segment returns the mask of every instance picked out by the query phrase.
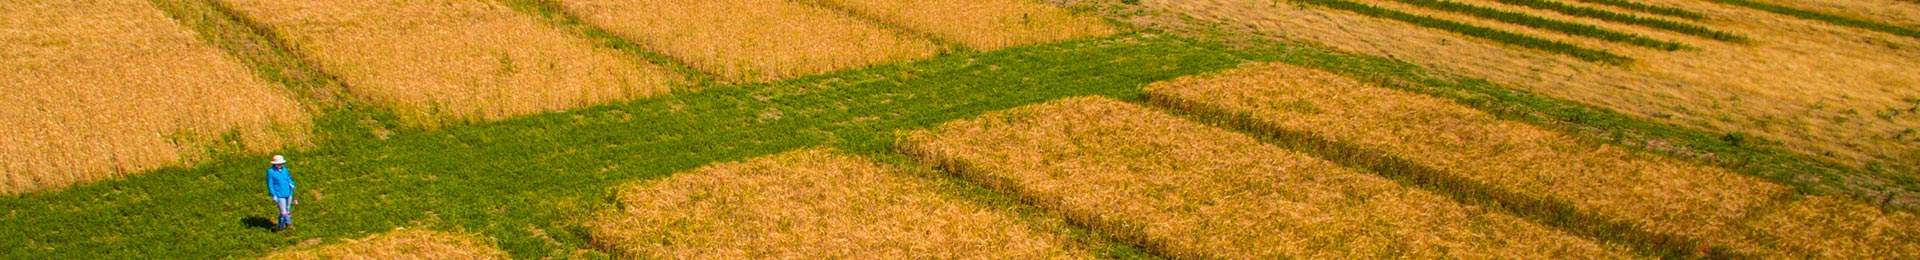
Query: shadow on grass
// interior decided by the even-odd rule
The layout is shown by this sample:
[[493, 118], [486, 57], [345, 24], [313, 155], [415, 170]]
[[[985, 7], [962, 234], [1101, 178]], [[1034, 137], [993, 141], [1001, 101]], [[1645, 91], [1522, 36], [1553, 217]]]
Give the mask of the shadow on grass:
[[276, 225], [273, 221], [267, 218], [258, 216], [249, 216], [240, 220], [241, 224], [248, 228], [256, 228], [266, 230], [271, 230]]

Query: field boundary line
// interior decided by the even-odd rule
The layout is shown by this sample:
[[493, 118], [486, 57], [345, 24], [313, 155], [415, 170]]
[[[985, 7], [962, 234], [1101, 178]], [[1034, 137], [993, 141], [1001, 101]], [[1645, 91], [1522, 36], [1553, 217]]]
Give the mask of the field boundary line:
[[[814, 1], [791, 1], [796, 4], [818, 9], [827, 10], [870, 23], [890, 32], [903, 36], [924, 39], [932, 42], [940, 47], [938, 55], [947, 55], [974, 52], [978, 51], [957, 42], [935, 36], [931, 33], [914, 30], [904, 26], [877, 18], [861, 15], [849, 9], [830, 5]], [[552, 0], [539, 0], [543, 2]]]
[[1145, 102], [1151, 106], [1205, 124], [1247, 134], [1266, 143], [1307, 154], [1351, 168], [1364, 170], [1406, 185], [1438, 193], [1467, 205], [1482, 206], [1594, 240], [1627, 246], [1638, 254], [1667, 258], [1751, 259], [1755, 256], [1742, 255], [1722, 247], [1708, 247], [1705, 242], [1674, 235], [1649, 232], [1636, 228], [1633, 224], [1581, 211], [1568, 202], [1525, 195], [1517, 192], [1505, 191], [1460, 175], [1451, 174], [1378, 151], [1342, 142], [1307, 132], [1288, 130], [1268, 124], [1244, 113], [1237, 113], [1204, 104], [1149, 92]]
[[[224, 3], [214, 0], [148, 0], [151, 4], [176, 22], [193, 30], [200, 40], [216, 46], [229, 56], [248, 65], [257, 77], [277, 83], [287, 91], [311, 113], [318, 117], [328, 110], [339, 109], [348, 106], [359, 106], [361, 101], [351, 96], [346, 84], [320, 66], [304, 53], [290, 49], [292, 43], [281, 38], [276, 32], [252, 19], [236, 12]], [[205, 12], [193, 13], [198, 8]]]
[[1396, 2], [1412, 5], [1434, 10], [1460, 14], [1532, 28], [1554, 31], [1566, 34], [1668, 51], [1692, 49], [1693, 47], [1680, 43], [1670, 41], [1658, 40], [1635, 34], [1608, 30], [1594, 25], [1555, 20], [1528, 14], [1445, 0], [1389, 0]]
[[674, 73], [687, 79], [684, 86], [669, 86], [669, 94], [684, 91], [692, 91], [717, 84], [716, 75], [709, 75], [693, 68], [683, 62], [653, 51], [601, 28], [584, 22], [578, 16], [552, 0], [499, 0], [501, 4], [517, 11], [536, 17], [543, 22], [562, 28], [569, 34], [594, 42], [597, 46], [616, 50], [636, 57], [655, 65], [664, 66]]
[[1634, 59], [1602, 50], [1591, 49], [1559, 41], [1539, 38], [1527, 35], [1426, 16], [1413, 14], [1345, 0], [1297, 0], [1300, 2], [1354, 13], [1366, 16], [1403, 22], [1418, 26], [1479, 38], [1510, 45], [1570, 56], [1581, 60], [1612, 65], [1627, 65], [1633, 63]]
[[[1880, 32], [1912, 38], [1920, 39], [1920, 31], [1892, 25], [1833, 14], [1797, 9], [1789, 7], [1747, 0], [1709, 0], [1712, 2], [1743, 7], [1783, 15], [1809, 20], [1820, 21], [1828, 24]], [[1915, 0], [1908, 0], [1909, 3]]]
[[1647, 13], [1682, 18], [1690, 20], [1700, 20], [1705, 18], [1705, 15], [1693, 11], [1670, 7], [1651, 5], [1638, 3], [1625, 0], [1574, 0], [1580, 2], [1610, 6]]
[[1706, 38], [1716, 40], [1740, 43], [1750, 43], [1750, 39], [1744, 36], [1715, 30], [1698, 25], [1630, 14], [1620, 13], [1607, 10], [1565, 4], [1560, 2], [1548, 0], [1493, 0], [1501, 3], [1560, 13], [1573, 16], [1593, 18], [1601, 20], [1633, 25], [1637, 25]]
[[1108, 230], [1117, 227], [1133, 227], [1116, 220], [1101, 221], [1100, 216], [1048, 209], [1062, 208], [1061, 202], [1031, 195], [1031, 193], [1019, 189], [1011, 179], [984, 173], [980, 168], [969, 163], [920, 149], [903, 140], [905, 135], [895, 137], [893, 148], [895, 152], [908, 157], [965, 181], [972, 183], [993, 192], [1014, 198], [1029, 206], [1035, 207], [1060, 216], [1072, 225], [1099, 233], [1104, 237], [1113, 238], [1121, 242], [1143, 250], [1151, 255], [1166, 259], [1203, 259], [1204, 255], [1181, 255], [1172, 250], [1169, 242], [1155, 239], [1142, 232]]

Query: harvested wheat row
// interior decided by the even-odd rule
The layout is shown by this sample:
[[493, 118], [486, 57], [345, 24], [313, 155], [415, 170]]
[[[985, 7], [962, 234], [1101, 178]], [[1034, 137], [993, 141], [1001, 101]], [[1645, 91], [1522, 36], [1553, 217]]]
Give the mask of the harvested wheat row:
[[931, 57], [938, 53], [938, 46], [928, 40], [908, 37], [862, 20], [833, 11], [780, 0], [555, 0], [586, 22], [715, 76], [722, 81], [736, 83], [764, 82], [838, 70]]
[[1448, 198], [1267, 144], [1249, 137], [1188, 121], [1167, 114], [1105, 98], [1084, 96], [997, 112], [907, 134], [901, 142], [908, 153], [945, 166], [986, 185], [1019, 194], [1023, 198], [1115, 236], [1129, 238], [1172, 257], [1197, 259], [1506, 258], [1622, 259], [1632, 257], [1587, 240], [1506, 215], [1456, 203]]
[[856, 14], [932, 35], [945, 40], [956, 42], [976, 50], [985, 51], [1078, 38], [1113, 35], [1117, 30], [1099, 18], [1078, 15], [1051, 5], [1025, 0], [931, 0], [909, 1], [887, 0], [801, 0], [848, 11]]
[[598, 243], [624, 257], [675, 259], [739, 259], [758, 258], [825, 259], [1089, 259], [1087, 253], [1068, 247], [1066, 238], [1037, 230], [1012, 217], [979, 206], [943, 197], [923, 180], [895, 172], [874, 162], [821, 149], [808, 149], [741, 161], [710, 165], [662, 179], [620, 187], [618, 198], [624, 208], [587, 223]]
[[[1378, 151], [1499, 189], [1543, 200], [1566, 201], [1580, 211], [1613, 218], [1649, 232], [1681, 236], [1747, 255], [1774, 256], [1830, 252], [1866, 253], [1870, 252], [1917, 253], [1903, 250], [1916, 241], [1888, 244], [1855, 244], [1861, 248], [1812, 247], [1765, 243], [1777, 239], [1843, 239], [1838, 237], [1807, 237], [1751, 236], [1776, 230], [1779, 226], [1745, 224], [1742, 220], [1772, 211], [1788, 194], [1790, 188], [1717, 168], [1697, 166], [1672, 159], [1607, 145], [1587, 143], [1566, 135], [1522, 123], [1500, 120], [1484, 113], [1437, 98], [1366, 85], [1329, 73], [1279, 64], [1254, 66], [1212, 75], [1188, 77], [1154, 84], [1146, 89], [1156, 102], [1217, 115], [1242, 115], [1257, 127], [1311, 134], [1316, 137]], [[1858, 240], [1889, 241], [1884, 237], [1863, 237]], [[1878, 216], [1878, 211], [1852, 213]], [[1822, 225], [1814, 222], [1802, 222], [1798, 225]], [[1798, 221], [1820, 221], [1818, 217]]]
[[[1272, 38], [1313, 42], [1343, 51], [1392, 58], [1450, 75], [1482, 79], [1519, 91], [1616, 110], [1626, 115], [1723, 134], [1739, 133], [1782, 142], [1779, 148], [1862, 167], [1875, 162], [1895, 174], [1910, 173], [1920, 162], [1920, 135], [1906, 134], [1908, 129], [1920, 129], [1920, 113], [1911, 112], [1920, 96], [1920, 73], [1920, 40], [1702, 1], [1672, 0], [1636, 0], [1631, 2], [1696, 11], [1709, 18], [1690, 23], [1752, 39], [1750, 44], [1675, 38], [1699, 49], [1675, 52], [1593, 45], [1635, 60], [1632, 66], [1609, 66], [1500, 44], [1390, 20], [1312, 6], [1276, 5], [1270, 0], [1142, 0], [1143, 6], [1189, 16], [1203, 22], [1222, 23], [1222, 27], [1255, 31]], [[1632, 31], [1634, 27], [1611, 25], [1599, 20], [1598, 25]], [[1508, 10], [1535, 13], [1520, 7]], [[1650, 35], [1661, 34], [1656, 30], [1643, 30]]]
[[245, 151], [258, 152], [304, 143], [309, 117], [277, 86], [258, 79], [245, 66], [196, 39], [192, 31], [175, 23], [144, 0], [108, 1], [8, 1], [0, 9], [0, 63], [0, 117], [0, 195], [49, 190], [192, 161], [206, 156], [200, 145], [232, 146], [221, 139], [233, 132]]
[[456, 234], [415, 229], [401, 229], [357, 239], [351, 239], [341, 243], [325, 245], [314, 248], [294, 249], [284, 250], [270, 254], [262, 259], [509, 259], [508, 254], [492, 246], [490, 242], [471, 235]]
[[1750, 0], [1750, 1], [1782, 6], [1797, 9], [1834, 15], [1917, 30], [1920, 30], [1920, 1], [1904, 0]]
[[231, 8], [258, 23], [266, 25], [329, 72], [340, 78], [355, 95], [392, 107], [410, 122], [429, 125], [449, 117], [459, 120], [496, 119], [539, 112], [575, 108], [598, 103], [664, 94], [680, 79], [668, 70], [609, 48], [596, 47], [594, 43], [491, 1], [453, 0], [306, 1], [298, 0], [222, 0]]

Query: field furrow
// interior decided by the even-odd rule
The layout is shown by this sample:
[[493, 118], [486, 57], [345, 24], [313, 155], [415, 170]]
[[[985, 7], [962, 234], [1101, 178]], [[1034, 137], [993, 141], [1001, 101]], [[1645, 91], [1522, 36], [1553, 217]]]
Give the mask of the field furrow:
[[261, 259], [508, 259], [508, 255], [496, 247], [488, 240], [470, 235], [415, 229], [400, 228], [396, 230], [356, 239], [348, 239], [340, 243], [321, 245], [309, 248], [288, 248], [271, 254]]
[[429, 125], [448, 120], [491, 120], [546, 111], [571, 109], [600, 103], [665, 94], [682, 79], [665, 68], [594, 43], [492, 1], [446, 0], [410, 1], [396, 0], [362, 1], [222, 0], [223, 6], [269, 29], [327, 72], [341, 79], [354, 95], [390, 107], [411, 123]]
[[937, 194], [926, 181], [902, 174], [869, 160], [822, 149], [806, 149], [741, 161], [714, 164], [658, 180], [647, 181], [618, 188], [621, 210], [605, 213], [589, 224], [597, 242], [624, 257], [675, 259], [738, 259], [761, 258], [826, 259], [1091, 259], [1090, 255], [1068, 244], [1071, 240], [1034, 229], [1008, 215]]
[[284, 89], [255, 77], [245, 65], [221, 54], [220, 50], [197, 40], [193, 31], [174, 22], [145, 0], [115, 0], [111, 1], [10, 1], [0, 6], [0, 68], [0, 195], [57, 189], [72, 185], [114, 178], [171, 165], [189, 163], [208, 157], [207, 145], [219, 150], [258, 152], [306, 143], [309, 117]]
[[943, 166], [971, 180], [1007, 192], [1118, 237], [1128, 238], [1175, 258], [1205, 259], [1346, 258], [1548, 258], [1611, 259], [1632, 258], [1600, 244], [1483, 208], [1461, 205], [1443, 196], [1269, 145], [1250, 137], [1188, 121], [1150, 109], [1105, 98], [1078, 97], [1001, 111], [908, 134], [901, 140], [904, 152]]
[[925, 39], [909, 37], [863, 20], [834, 11], [781, 0], [554, 0], [586, 22], [714, 76], [720, 80], [732, 83], [766, 82], [825, 72], [931, 57], [939, 52], [939, 46]]
[[[1367, 85], [1328, 73], [1284, 65], [1260, 65], [1212, 75], [1190, 77], [1154, 84], [1147, 89], [1154, 102], [1240, 123], [1250, 129], [1311, 142], [1327, 142], [1379, 153], [1439, 172], [1440, 178], [1457, 177], [1469, 184], [1443, 188], [1466, 189], [1494, 189], [1486, 194], [1514, 194], [1522, 198], [1491, 198], [1496, 201], [1564, 201], [1580, 214], [1593, 214], [1630, 225], [1612, 233], [1645, 232], [1686, 238], [1680, 245], [1699, 243], [1702, 253], [1769, 257], [1838, 256], [1843, 258], [1918, 254], [1912, 228], [1884, 223], [1908, 223], [1915, 218], [1906, 212], [1889, 215], [1864, 207], [1842, 207], [1835, 204], [1802, 205], [1830, 199], [1805, 199], [1793, 194], [1791, 188], [1717, 168], [1700, 166], [1612, 145], [1594, 144], [1534, 126], [1498, 119], [1484, 113], [1440, 99]], [[1845, 211], [1844, 220], [1884, 224], [1843, 227], [1820, 215], [1792, 215], [1796, 211], [1780, 211], [1784, 208], [1809, 207]], [[1801, 230], [1850, 230], [1862, 232], [1854, 236], [1829, 236], [1834, 232], [1787, 231], [1794, 228]], [[1632, 241], [1654, 249], [1676, 246], [1673, 241]], [[1368, 164], [1344, 154], [1323, 155], [1350, 163]], [[1760, 215], [1772, 221], [1787, 221], [1791, 225], [1763, 224], [1751, 222]], [[1552, 211], [1556, 208], [1519, 208], [1523, 211]], [[1823, 240], [1836, 242], [1831, 244], [1803, 243]], [[1609, 233], [1605, 229], [1585, 233]]]
[[859, 15], [932, 35], [945, 40], [956, 42], [978, 51], [991, 51], [1005, 48], [1079, 38], [1112, 35], [1118, 30], [1099, 18], [1078, 15], [1051, 5], [1027, 0], [943, 0], [904, 1], [892, 0], [801, 0], [805, 2], [846, 10]]

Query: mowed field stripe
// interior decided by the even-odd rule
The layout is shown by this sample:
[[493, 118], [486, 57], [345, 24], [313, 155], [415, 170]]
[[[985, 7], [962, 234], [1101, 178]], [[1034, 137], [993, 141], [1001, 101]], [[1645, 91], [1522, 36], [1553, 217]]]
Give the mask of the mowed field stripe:
[[222, 55], [220, 50], [197, 40], [191, 30], [174, 22], [145, 0], [116, 0], [108, 1], [11, 1], [0, 7], [0, 47], [0, 157], [0, 195], [56, 189], [75, 184], [97, 181], [209, 157], [203, 146], [217, 146], [236, 151], [264, 151], [306, 142], [309, 118], [283, 88], [260, 80], [238, 61]]
[[1088, 253], [1070, 245], [1071, 239], [1031, 228], [1012, 216], [939, 194], [925, 180], [902, 174], [868, 159], [845, 155], [828, 149], [811, 148], [740, 161], [710, 165], [657, 180], [646, 181], [617, 188], [622, 208], [602, 215], [588, 224], [596, 242], [624, 257], [680, 259], [738, 259], [753, 258], [834, 259], [852, 258], [871, 259], [1092, 259]]
[[1746, 37], [1731, 33], [1719, 31], [1694, 24], [1640, 16], [1601, 9], [1567, 4], [1551, 0], [1493, 0], [1501, 3], [1551, 11], [1567, 15], [1586, 17], [1621, 23], [1648, 27], [1711, 39], [1725, 41], [1742, 43], [1751, 42]]
[[396, 0], [362, 1], [222, 0], [223, 6], [254, 23], [264, 25], [327, 72], [341, 79], [355, 96], [390, 107], [410, 123], [430, 125], [449, 120], [489, 120], [663, 94], [683, 79], [669, 70], [613, 49], [597, 47], [594, 43], [495, 2], [487, 1], [445, 0], [408, 1]]
[[978, 51], [991, 51], [1011, 47], [1052, 42], [1069, 39], [1112, 35], [1118, 30], [1097, 17], [1084, 16], [1047, 4], [1026, 0], [934, 0], [912, 1], [882, 0], [801, 0], [805, 2], [846, 10], [855, 14], [932, 35], [945, 40], [956, 42]]
[[1460, 14], [1538, 29], [1553, 31], [1566, 34], [1628, 44], [1638, 46], [1669, 51], [1690, 48], [1689, 46], [1676, 42], [1654, 39], [1635, 34], [1610, 30], [1588, 24], [1582, 24], [1544, 18], [1529, 14], [1510, 11], [1446, 0], [1384, 0], [1430, 9]]
[[[1517, 197], [1487, 198], [1495, 202], [1562, 201], [1578, 212], [1563, 212], [1574, 219], [1588, 213], [1628, 225], [1570, 223], [1566, 225], [1594, 225], [1622, 230], [1580, 230], [1588, 234], [1631, 234], [1645, 231], [1658, 236], [1625, 239], [1650, 239], [1639, 246], [1680, 256], [1745, 256], [1780, 257], [1835, 256], [1842, 258], [1918, 254], [1913, 229], [1896, 223], [1912, 223], [1914, 216], [1906, 213], [1885, 214], [1862, 205], [1835, 202], [1832, 198], [1797, 196], [1789, 187], [1711, 167], [1699, 166], [1620, 147], [1594, 144], [1534, 126], [1503, 120], [1441, 99], [1370, 86], [1328, 73], [1284, 65], [1260, 65], [1212, 75], [1188, 77], [1149, 86], [1147, 92], [1156, 103], [1236, 122], [1251, 129], [1284, 138], [1304, 139], [1385, 154], [1392, 158], [1358, 158], [1350, 154], [1320, 154], [1325, 157], [1361, 166], [1381, 165], [1377, 161], [1404, 161], [1415, 167], [1437, 170], [1442, 176], [1421, 177], [1463, 179], [1455, 186], [1442, 189], [1494, 189], [1490, 191], [1455, 191]], [[1552, 207], [1514, 209], [1547, 212], [1548, 219], [1562, 213]], [[1860, 233], [1848, 236], [1831, 236], [1843, 231]], [[1665, 240], [1661, 236], [1680, 236], [1681, 241]], [[1815, 211], [1845, 214], [1806, 214]], [[1826, 245], [1808, 241], [1835, 241]], [[1771, 224], [1753, 221], [1766, 218]]]
[[1612, 65], [1624, 65], [1634, 62], [1632, 58], [1601, 50], [1593, 49], [1567, 43], [1475, 25], [1409, 13], [1367, 4], [1341, 0], [1300, 0], [1300, 2], [1377, 18], [1399, 21], [1418, 26], [1479, 38], [1510, 45], [1570, 56], [1584, 61], [1602, 63]]
[[1190, 259], [1363, 258], [1536, 258], [1617, 259], [1634, 257], [1593, 242], [1499, 213], [1456, 203], [1442, 196], [1260, 142], [1250, 137], [1189, 121], [1143, 107], [1101, 97], [1078, 97], [996, 112], [904, 135], [901, 142], [903, 152], [942, 166], [966, 178], [1009, 193], [1109, 234], [1129, 239], [1174, 258]]
[[401, 229], [354, 239], [348, 239], [338, 243], [321, 245], [309, 248], [289, 247], [270, 254], [260, 259], [509, 259], [507, 253], [493, 246], [490, 241], [471, 235], [416, 229]]
[[870, 22], [833, 11], [781, 0], [553, 0], [568, 11], [586, 22], [714, 76], [721, 81], [732, 83], [766, 82], [838, 70], [865, 67], [872, 65], [927, 58], [938, 54], [939, 46], [928, 40], [906, 36], [901, 32], [889, 31]]

